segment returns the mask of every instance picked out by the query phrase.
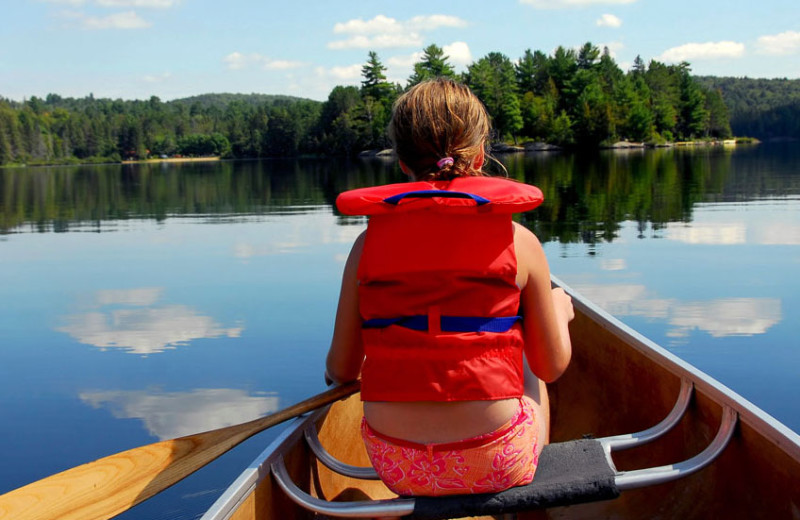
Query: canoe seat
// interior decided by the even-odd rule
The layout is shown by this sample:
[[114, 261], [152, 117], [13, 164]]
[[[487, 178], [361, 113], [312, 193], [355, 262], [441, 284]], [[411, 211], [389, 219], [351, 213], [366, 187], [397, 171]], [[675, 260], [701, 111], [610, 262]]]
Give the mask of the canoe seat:
[[[335, 517], [407, 516], [418, 519], [439, 519], [468, 516], [495, 515], [612, 499], [625, 490], [671, 481], [691, 474], [710, 464], [724, 449], [733, 434], [737, 420], [737, 413], [724, 405], [720, 427], [714, 439], [701, 453], [683, 462], [665, 466], [629, 471], [616, 470], [611, 453], [658, 439], [678, 423], [688, 407], [692, 393], [692, 384], [684, 380], [679, 396], [671, 412], [657, 425], [641, 432], [597, 439], [585, 439], [549, 444], [542, 451], [534, 481], [530, 484], [509, 489], [499, 493], [464, 495], [441, 497], [402, 497], [391, 499], [348, 502], [327, 501], [310, 495], [300, 489], [291, 481], [282, 458], [278, 458], [271, 467], [274, 479], [287, 495], [298, 504], [318, 513]], [[319, 461], [334, 471], [353, 478], [378, 479], [373, 469], [348, 465], [336, 460], [321, 445], [313, 426], [305, 431], [307, 443]]]

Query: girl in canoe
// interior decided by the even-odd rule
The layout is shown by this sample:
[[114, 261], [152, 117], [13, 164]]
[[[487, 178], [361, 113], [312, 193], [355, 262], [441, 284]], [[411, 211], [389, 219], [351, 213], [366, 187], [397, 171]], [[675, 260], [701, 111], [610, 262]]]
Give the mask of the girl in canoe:
[[332, 343], [327, 358], [327, 378], [340, 384], [360, 377], [364, 407], [362, 434], [371, 462], [386, 485], [399, 495], [441, 495], [495, 492], [532, 481], [540, 451], [548, 441], [549, 411], [545, 382], [555, 381], [565, 370], [572, 354], [567, 322], [573, 318], [572, 301], [561, 289], [551, 289], [548, 264], [539, 241], [527, 228], [512, 222], [511, 213], [530, 210], [542, 202], [541, 192], [533, 186], [484, 174], [485, 148], [491, 125], [483, 105], [466, 86], [441, 78], [416, 85], [396, 101], [388, 130], [402, 169], [412, 182], [347, 191], [337, 199], [338, 208], [346, 214], [369, 215], [368, 229], [356, 240], [345, 266]]

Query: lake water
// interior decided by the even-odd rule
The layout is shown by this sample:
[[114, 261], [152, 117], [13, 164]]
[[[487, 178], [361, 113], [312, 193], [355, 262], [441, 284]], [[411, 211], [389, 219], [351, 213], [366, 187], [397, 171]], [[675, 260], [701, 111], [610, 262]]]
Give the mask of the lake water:
[[[404, 180], [396, 165], [385, 160], [341, 161], [299, 160], [43, 168], [0, 170], [0, 493], [53, 473], [125, 449], [240, 422], [280, 409], [323, 390], [324, 358], [331, 333], [341, 271], [352, 241], [366, 226], [363, 218], [344, 217], [331, 208], [336, 195], [345, 189]], [[800, 431], [800, 319], [800, 146], [761, 145], [734, 149], [706, 148], [584, 154], [512, 155], [501, 157], [511, 176], [542, 187], [547, 202], [521, 218], [543, 241], [553, 273], [626, 323], [747, 398], [796, 431]], [[121, 518], [195, 518], [279, 431], [275, 428], [257, 436], [167, 492], [125, 514]]]

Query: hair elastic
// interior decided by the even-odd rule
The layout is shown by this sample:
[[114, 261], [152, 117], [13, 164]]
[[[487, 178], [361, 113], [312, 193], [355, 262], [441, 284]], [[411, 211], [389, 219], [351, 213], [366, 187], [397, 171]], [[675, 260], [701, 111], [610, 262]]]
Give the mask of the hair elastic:
[[454, 163], [454, 159], [451, 157], [445, 157], [441, 159], [435, 163], [440, 170], [446, 166], [452, 166]]

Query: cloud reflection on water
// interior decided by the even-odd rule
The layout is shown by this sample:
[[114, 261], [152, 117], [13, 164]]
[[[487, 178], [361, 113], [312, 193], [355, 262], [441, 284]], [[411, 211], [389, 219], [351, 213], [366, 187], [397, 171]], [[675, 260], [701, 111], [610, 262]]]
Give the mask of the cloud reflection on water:
[[771, 298], [725, 298], [703, 301], [681, 301], [673, 299], [661, 299], [650, 296], [644, 285], [628, 284], [601, 285], [597, 284], [574, 285], [575, 290], [608, 312], [616, 316], [637, 316], [667, 321], [672, 327], [666, 335], [676, 338], [685, 338], [695, 329], [704, 331], [715, 338], [734, 336], [750, 336], [764, 333], [782, 320], [781, 299]]
[[119, 348], [129, 353], [144, 355], [159, 353], [189, 343], [194, 339], [225, 337], [240, 337], [243, 327], [223, 328], [211, 317], [202, 315], [190, 307], [178, 304], [155, 306], [161, 296], [162, 288], [138, 288], [127, 290], [101, 290], [94, 294], [95, 305], [101, 307], [113, 306], [134, 307], [108, 309], [64, 316], [65, 325], [55, 329], [68, 334], [81, 343], [95, 346], [102, 349]]
[[664, 234], [665, 238], [688, 244], [699, 245], [800, 245], [800, 221], [792, 208], [782, 201], [765, 201], [765, 208], [755, 203], [750, 204], [746, 208], [732, 204], [720, 204], [700, 205], [696, 210], [691, 223], [667, 223]]
[[289, 225], [285, 225], [280, 228], [273, 227], [273, 235], [267, 236], [250, 237], [237, 240], [233, 247], [233, 256], [245, 262], [252, 258], [295, 253], [324, 244], [352, 244], [365, 228], [365, 222], [357, 225], [335, 225], [337, 220], [334, 215], [322, 214], [315, 220], [291, 220]]
[[89, 391], [79, 394], [80, 400], [96, 409], [103, 408], [108, 409], [115, 418], [124, 419], [134, 418], [142, 420], [148, 432], [161, 440], [170, 439], [245, 422], [278, 410], [279, 406], [279, 397], [275, 394], [262, 394], [250, 395], [243, 390], [219, 388], [221, 389], [197, 389], [185, 392], [121, 391]]

